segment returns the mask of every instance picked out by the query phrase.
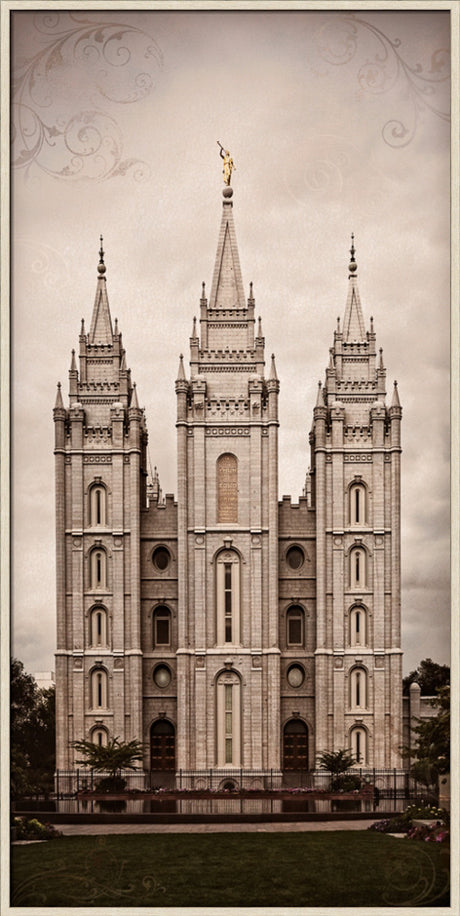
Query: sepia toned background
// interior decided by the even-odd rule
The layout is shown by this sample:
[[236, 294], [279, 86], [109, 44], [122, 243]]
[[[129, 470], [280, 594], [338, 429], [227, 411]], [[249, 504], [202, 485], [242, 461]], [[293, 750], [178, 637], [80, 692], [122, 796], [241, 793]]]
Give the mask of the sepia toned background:
[[94, 13], [84, 11], [13, 12], [12, 81], [13, 129], [12, 182], [13, 651], [31, 672], [53, 668], [55, 611], [53, 408], [58, 380], [67, 394], [71, 349], [77, 348], [81, 317], [89, 325], [96, 286], [99, 234], [103, 234], [111, 317], [117, 317], [140, 402], [146, 408], [151, 464], [158, 467], [163, 492], [176, 492], [175, 378], [181, 351], [186, 355], [203, 279], [210, 286], [220, 220], [222, 176], [217, 139], [230, 150], [234, 160], [234, 213], [245, 288], [252, 280], [268, 353], [275, 352], [280, 382], [280, 494], [301, 495], [309, 462], [308, 437], [319, 379], [323, 380], [337, 317], [345, 313], [350, 235], [354, 231], [359, 285], [366, 323], [373, 314], [378, 346], [382, 346], [389, 391], [397, 378], [403, 410], [402, 559], [404, 672], [428, 655], [441, 664], [449, 661], [449, 282], [450, 238], [449, 12], [438, 11], [210, 12], [106, 10]]

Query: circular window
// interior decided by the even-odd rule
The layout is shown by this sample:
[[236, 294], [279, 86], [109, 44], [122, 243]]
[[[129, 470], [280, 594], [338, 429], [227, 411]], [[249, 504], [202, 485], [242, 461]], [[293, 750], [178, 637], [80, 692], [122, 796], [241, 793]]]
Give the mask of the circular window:
[[153, 674], [153, 678], [155, 683], [158, 687], [163, 688], [167, 687], [170, 683], [171, 679], [171, 673], [169, 668], [165, 665], [158, 665], [154, 670]]
[[286, 556], [286, 560], [288, 564], [291, 568], [296, 570], [301, 568], [304, 562], [304, 555], [303, 551], [300, 547], [296, 546], [292, 546], [287, 552]]
[[299, 665], [291, 665], [288, 670], [287, 675], [287, 679], [290, 686], [295, 687], [300, 687], [304, 681], [305, 673], [303, 668]]
[[170, 554], [168, 550], [164, 547], [157, 547], [153, 554], [153, 562], [158, 570], [163, 571], [167, 568], [170, 562]]

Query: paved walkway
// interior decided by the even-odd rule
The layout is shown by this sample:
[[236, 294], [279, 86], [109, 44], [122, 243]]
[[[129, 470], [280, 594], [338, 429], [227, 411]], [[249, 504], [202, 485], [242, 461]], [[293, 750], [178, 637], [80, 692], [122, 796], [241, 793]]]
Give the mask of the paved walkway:
[[167, 824], [142, 824], [138, 823], [130, 824], [117, 823], [111, 824], [56, 824], [57, 828], [66, 836], [124, 834], [196, 833], [251, 832], [290, 832], [323, 831], [366, 830], [377, 818], [367, 820], [344, 820], [287, 822], [243, 823]]

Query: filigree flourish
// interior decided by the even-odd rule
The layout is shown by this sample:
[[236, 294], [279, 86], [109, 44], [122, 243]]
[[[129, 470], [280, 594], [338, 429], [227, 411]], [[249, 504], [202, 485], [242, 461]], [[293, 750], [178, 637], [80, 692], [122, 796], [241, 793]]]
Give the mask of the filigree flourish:
[[398, 148], [408, 145], [415, 135], [419, 113], [425, 108], [445, 121], [450, 121], [450, 114], [437, 105], [433, 99], [437, 85], [448, 80], [450, 74], [448, 49], [436, 49], [431, 55], [429, 68], [424, 69], [419, 62], [412, 66], [404, 60], [399, 50], [402, 43], [399, 38], [390, 39], [377, 27], [362, 19], [351, 14], [343, 16], [334, 15], [317, 33], [317, 43], [323, 60], [336, 66], [347, 64], [353, 59], [357, 51], [359, 30], [365, 30], [376, 39], [377, 49], [372, 60], [368, 59], [359, 67], [357, 75], [359, 85], [365, 91], [377, 94], [387, 92], [400, 81], [404, 81], [406, 95], [412, 107], [412, 119], [409, 127], [403, 120], [395, 118], [389, 119], [384, 125], [381, 132], [385, 143], [393, 147]]
[[[80, 867], [74, 863], [70, 870], [68, 858], [56, 862], [51, 869], [43, 869], [30, 875], [12, 888], [11, 906], [47, 905], [50, 897], [42, 887], [53, 886], [53, 882], [58, 876], [61, 886], [68, 881], [65, 893], [65, 905], [93, 905], [99, 901], [111, 900], [121, 905], [126, 905], [135, 894], [136, 900], [142, 899], [142, 905], [146, 905], [155, 897], [166, 892], [165, 888], [156, 877], [150, 874], [145, 875], [140, 881], [134, 882], [127, 875], [128, 860], [118, 858], [111, 850], [104, 837], [98, 837], [95, 848]], [[105, 874], [110, 876], [108, 880], [104, 879]], [[97, 868], [99, 861], [102, 868]]]
[[[395, 854], [387, 860], [385, 869], [390, 890], [383, 895], [385, 904], [391, 906], [430, 906], [446, 894], [449, 888], [450, 879], [448, 867], [436, 868], [435, 862], [425, 849], [420, 848], [420, 843], [416, 842], [413, 849], [405, 849], [403, 857]], [[403, 841], [407, 847], [410, 841]], [[443, 883], [440, 887], [440, 878]]]
[[[100, 180], [130, 172], [136, 180], [143, 180], [150, 174], [147, 164], [135, 158], [123, 159], [123, 142], [121, 130], [115, 118], [94, 106], [94, 92], [111, 103], [124, 104], [136, 102], [152, 91], [157, 73], [162, 67], [162, 53], [155, 40], [137, 27], [113, 22], [99, 22], [70, 13], [61, 14], [48, 13], [33, 17], [37, 31], [48, 39], [45, 46], [31, 58], [18, 61], [12, 76], [12, 111], [13, 167], [29, 169], [33, 163], [53, 177], [72, 179], [84, 177]], [[77, 83], [80, 96], [85, 94], [85, 81], [91, 95], [90, 104], [69, 116], [63, 113], [46, 116], [39, 111], [64, 101], [70, 90], [69, 69], [78, 71]], [[136, 68], [132, 43], [136, 43], [137, 60], [141, 60], [141, 67]]]

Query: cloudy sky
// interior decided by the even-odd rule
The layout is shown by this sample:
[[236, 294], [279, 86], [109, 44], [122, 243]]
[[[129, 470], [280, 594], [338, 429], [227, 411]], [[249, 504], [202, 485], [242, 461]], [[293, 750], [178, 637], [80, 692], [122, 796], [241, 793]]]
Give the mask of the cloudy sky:
[[186, 353], [203, 280], [210, 286], [220, 220], [222, 178], [217, 139], [230, 149], [234, 162], [234, 212], [244, 283], [252, 282], [269, 354], [275, 351], [280, 382], [280, 494], [300, 495], [309, 463], [308, 437], [318, 380], [323, 379], [337, 317], [345, 312], [350, 235], [354, 230], [360, 291], [367, 324], [373, 314], [378, 346], [383, 346], [389, 391], [397, 378], [403, 410], [403, 643], [406, 673], [428, 655], [440, 663], [449, 662], [449, 180], [449, 13], [441, 11], [207, 12], [106, 10], [95, 12], [14, 12], [12, 54], [14, 139], [12, 228], [13, 568], [13, 650], [30, 672], [53, 669], [55, 610], [53, 409], [57, 380], [67, 393], [71, 348], [77, 346], [81, 317], [89, 326], [96, 285], [99, 237], [103, 232], [111, 317], [117, 317], [141, 403], [146, 409], [152, 463], [158, 466], [163, 492], [176, 492], [175, 379], [180, 351]]

